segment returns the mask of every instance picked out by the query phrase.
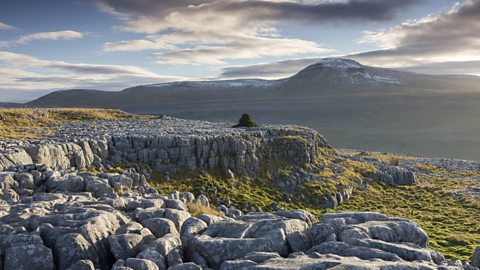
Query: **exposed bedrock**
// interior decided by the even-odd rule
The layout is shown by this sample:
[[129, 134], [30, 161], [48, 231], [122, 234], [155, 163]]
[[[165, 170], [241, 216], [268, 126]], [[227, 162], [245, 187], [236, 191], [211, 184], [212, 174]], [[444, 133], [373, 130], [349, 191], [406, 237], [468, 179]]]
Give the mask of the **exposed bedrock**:
[[[287, 161], [293, 166], [302, 166], [317, 160], [319, 147], [328, 147], [327, 141], [315, 131], [306, 128], [283, 126], [274, 126], [251, 129], [234, 129], [226, 124], [165, 118], [156, 120], [140, 121], [99, 121], [84, 123], [67, 123], [60, 127], [59, 136], [47, 139], [31, 141], [15, 147], [11, 147], [0, 153], [0, 165], [4, 167], [36, 163], [43, 164], [52, 169], [60, 169], [97, 167], [108, 162], [115, 164], [124, 164], [130, 162], [146, 164], [160, 172], [168, 172], [177, 167], [189, 170], [216, 168], [229, 169], [235, 172], [250, 173], [256, 172], [262, 162], [283, 160]], [[91, 132], [89, 125], [100, 125], [101, 129]]]

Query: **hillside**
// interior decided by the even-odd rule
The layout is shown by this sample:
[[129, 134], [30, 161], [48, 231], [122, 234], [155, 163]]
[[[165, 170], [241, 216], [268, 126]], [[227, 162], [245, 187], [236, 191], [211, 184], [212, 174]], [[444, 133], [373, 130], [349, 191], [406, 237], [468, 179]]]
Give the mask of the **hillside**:
[[433, 76], [365, 66], [350, 60], [327, 59], [308, 67], [292, 77], [274, 81], [250, 80], [183, 82], [138, 86], [118, 92], [107, 92], [88, 90], [77, 90], [54, 92], [27, 104], [29, 106], [101, 107], [118, 108], [134, 113], [164, 114], [191, 119], [233, 121], [242, 113], [249, 112], [261, 123], [283, 123], [305, 125], [321, 131], [329, 138], [334, 146], [345, 148], [358, 148], [430, 156], [452, 157], [476, 160], [480, 160], [477, 150], [480, 146], [480, 124], [475, 116], [480, 115], [480, 78], [472, 76]]

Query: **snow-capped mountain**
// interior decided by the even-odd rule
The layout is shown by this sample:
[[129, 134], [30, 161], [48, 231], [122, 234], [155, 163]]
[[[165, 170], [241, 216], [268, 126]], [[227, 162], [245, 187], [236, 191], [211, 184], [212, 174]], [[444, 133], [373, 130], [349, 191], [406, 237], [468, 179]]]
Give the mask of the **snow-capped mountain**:
[[309, 66], [290, 78], [291, 81], [299, 81], [313, 83], [352, 85], [377, 83], [398, 84], [402, 84], [401, 80], [395, 76], [396, 74], [390, 70], [365, 66], [353, 60], [348, 59], [330, 58], [326, 58], [315, 64]]

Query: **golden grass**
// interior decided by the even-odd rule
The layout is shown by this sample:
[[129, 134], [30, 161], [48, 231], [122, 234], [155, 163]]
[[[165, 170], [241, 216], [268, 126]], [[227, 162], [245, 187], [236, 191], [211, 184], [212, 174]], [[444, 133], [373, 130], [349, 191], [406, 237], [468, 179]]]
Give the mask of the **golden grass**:
[[199, 216], [197, 215], [205, 214], [217, 216], [221, 216], [221, 214], [216, 210], [210, 207], [194, 203], [187, 203], [187, 207], [190, 214], [194, 217]]
[[51, 135], [54, 131], [53, 123], [88, 120], [112, 120], [125, 118], [146, 119], [152, 117], [127, 113], [120, 110], [112, 109], [95, 109], [73, 108], [0, 108], [0, 140], [5, 139], [19, 139], [41, 137]]

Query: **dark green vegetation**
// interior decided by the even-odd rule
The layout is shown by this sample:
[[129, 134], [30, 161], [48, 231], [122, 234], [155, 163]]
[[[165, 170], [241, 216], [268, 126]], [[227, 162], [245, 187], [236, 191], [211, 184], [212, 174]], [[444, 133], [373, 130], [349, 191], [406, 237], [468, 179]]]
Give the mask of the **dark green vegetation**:
[[245, 127], [249, 128], [254, 127], [258, 127], [258, 125], [252, 118], [249, 114], [245, 113], [244, 113], [239, 120], [238, 124], [233, 127]]

